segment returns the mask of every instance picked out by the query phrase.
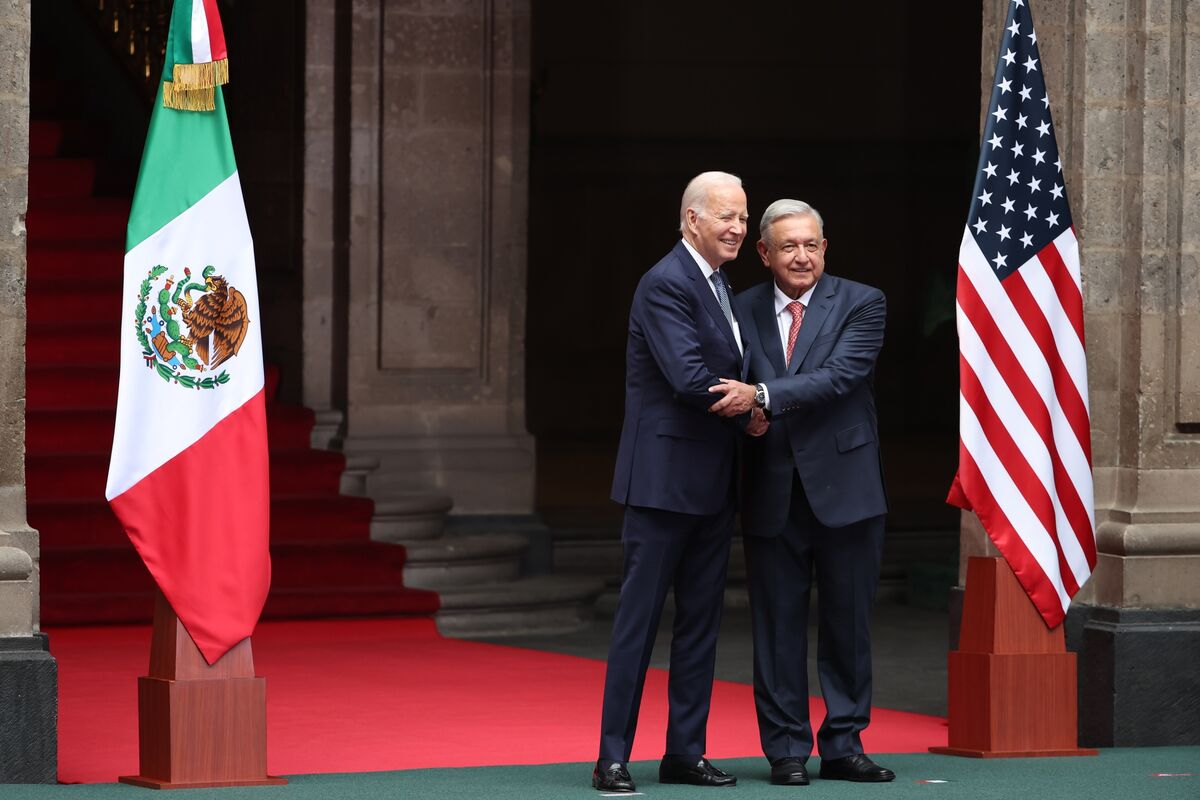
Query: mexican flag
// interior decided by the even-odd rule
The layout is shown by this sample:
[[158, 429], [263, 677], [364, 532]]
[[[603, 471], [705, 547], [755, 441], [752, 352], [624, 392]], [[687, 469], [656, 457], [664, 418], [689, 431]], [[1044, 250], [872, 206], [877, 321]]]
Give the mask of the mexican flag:
[[253, 249], [220, 86], [227, 80], [224, 39], [214, 0], [175, 0], [161, 90], [154, 107], [127, 230], [117, 418], [105, 497], [164, 595], [210, 665], [253, 631], [269, 591], [269, 473], [260, 318]]

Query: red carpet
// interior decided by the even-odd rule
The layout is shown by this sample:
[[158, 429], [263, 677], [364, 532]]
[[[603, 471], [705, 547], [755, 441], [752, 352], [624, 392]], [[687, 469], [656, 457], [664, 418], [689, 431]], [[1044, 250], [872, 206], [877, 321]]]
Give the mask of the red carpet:
[[[432, 621], [419, 619], [265, 621], [254, 635], [256, 669], [268, 682], [268, 765], [275, 775], [446, 767], [591, 761], [596, 755], [604, 666], [600, 661], [439, 637]], [[137, 771], [136, 676], [146, 673], [149, 626], [60, 628], [50, 632], [51, 649], [58, 661], [60, 673], [59, 775], [62, 782], [108, 782]], [[709, 727], [709, 756], [716, 758], [760, 756], [751, 686], [717, 681]], [[946, 728], [941, 718], [876, 709], [864, 743], [870, 753], [920, 752], [946, 742]], [[660, 758], [666, 726], [666, 672], [649, 671], [634, 760]], [[824, 716], [820, 701], [813, 699], [814, 720]]]

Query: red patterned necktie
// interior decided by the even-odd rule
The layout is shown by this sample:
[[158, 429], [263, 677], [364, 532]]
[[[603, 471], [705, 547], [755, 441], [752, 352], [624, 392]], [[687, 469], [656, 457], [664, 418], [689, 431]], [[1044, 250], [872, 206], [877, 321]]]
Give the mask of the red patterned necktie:
[[788, 304], [787, 309], [792, 313], [792, 322], [788, 334], [786, 353], [786, 362], [790, 366], [793, 350], [803, 318], [805, 309], [805, 305], [798, 301], [794, 301]]

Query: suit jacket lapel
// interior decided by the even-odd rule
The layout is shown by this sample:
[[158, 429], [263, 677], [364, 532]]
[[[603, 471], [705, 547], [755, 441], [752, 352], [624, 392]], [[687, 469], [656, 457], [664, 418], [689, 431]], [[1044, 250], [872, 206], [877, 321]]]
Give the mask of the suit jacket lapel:
[[740, 361], [742, 356], [735, 339], [731, 325], [721, 309], [711, 286], [703, 277], [698, 265], [681, 240], [676, 246], [675, 251], [678, 259], [682, 265], [687, 276], [694, 281], [696, 288], [706, 309], [725, 337], [734, 354]]
[[732, 287], [727, 281], [726, 285], [729, 295], [731, 311], [738, 325], [741, 339], [740, 345], [741, 369], [739, 380], [746, 381], [749, 371], [751, 349], [747, 337], [747, 320], [743, 318], [738, 309], [738, 305], [734, 300]]
[[776, 376], [783, 376], [786, 372], [784, 357], [775, 310], [774, 291], [773, 283], [769, 281], [766, 285], [768, 290], [763, 292], [761, 298], [753, 304], [753, 311], [754, 321], [763, 350], [775, 372]]
[[835, 303], [836, 279], [825, 275], [813, 296], [813, 301], [806, 310], [793, 349], [792, 359], [788, 371], [791, 375], [797, 373], [807, 353]]

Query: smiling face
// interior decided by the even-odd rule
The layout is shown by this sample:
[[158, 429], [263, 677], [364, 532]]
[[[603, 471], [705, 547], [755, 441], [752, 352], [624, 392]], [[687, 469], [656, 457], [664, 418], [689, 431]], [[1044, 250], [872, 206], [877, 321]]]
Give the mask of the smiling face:
[[824, 271], [824, 258], [827, 242], [822, 236], [820, 227], [813, 216], [806, 214], [779, 218], [769, 226], [769, 238], [758, 240], [757, 249], [763, 264], [769, 268], [777, 285], [789, 298], [796, 299], [817, 283]]
[[722, 185], [711, 188], [708, 192], [704, 210], [687, 209], [685, 234], [689, 242], [714, 270], [723, 264], [736, 258], [746, 234], [748, 218], [746, 194], [741, 187], [732, 185]]

